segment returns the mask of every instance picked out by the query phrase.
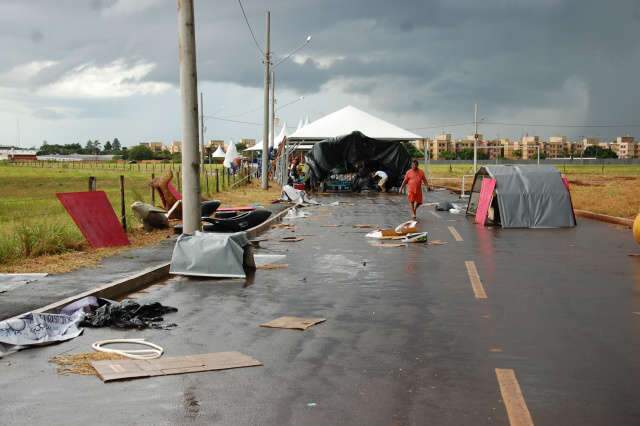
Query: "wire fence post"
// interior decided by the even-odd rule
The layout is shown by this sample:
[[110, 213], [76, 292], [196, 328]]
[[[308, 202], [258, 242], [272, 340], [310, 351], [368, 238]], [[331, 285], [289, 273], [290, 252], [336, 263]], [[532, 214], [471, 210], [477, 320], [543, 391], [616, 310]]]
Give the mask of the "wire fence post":
[[216, 185], [216, 193], [219, 193], [219, 169], [217, 168], [215, 169]]
[[125, 194], [124, 179], [124, 175], [120, 175], [120, 193], [121, 215], [121, 221], [123, 229], [125, 233], [127, 232], [126, 209]]
[[92, 176], [89, 176], [88, 181], [88, 191], [96, 191], [96, 177]]
[[153, 185], [155, 178], [155, 173], [152, 173], [151, 176], [151, 186], [150, 184], [151, 192], [151, 203], [154, 207], [155, 205], [155, 190]]

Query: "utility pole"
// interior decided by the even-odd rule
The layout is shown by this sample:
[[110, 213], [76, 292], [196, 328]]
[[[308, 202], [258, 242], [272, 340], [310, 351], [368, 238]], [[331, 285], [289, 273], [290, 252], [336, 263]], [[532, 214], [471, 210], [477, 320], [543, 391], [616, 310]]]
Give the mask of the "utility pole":
[[273, 148], [275, 148], [275, 141], [274, 137], [275, 125], [275, 103], [276, 105], [275, 96], [275, 73], [271, 70], [271, 80], [270, 84], [271, 94], [271, 110], [270, 133], [270, 143], [273, 144]]
[[200, 139], [201, 159], [201, 163], [204, 168], [205, 158], [205, 151], [204, 130], [204, 118], [203, 111], [204, 107], [203, 100], [203, 94], [204, 93], [200, 92]]
[[269, 139], [269, 100], [270, 66], [270, 12], [268, 10], [266, 16], [266, 37], [264, 62], [265, 66], [264, 85], [264, 113], [263, 136], [262, 165], [261, 187], [265, 190], [268, 189], [268, 181]]
[[199, 176], [200, 170], [198, 142], [198, 115], [195, 29], [193, 5], [193, 0], [178, 0], [179, 61], [182, 123], [182, 191], [183, 233], [193, 235], [195, 231], [200, 229], [200, 187]]
[[478, 131], [478, 123], [477, 116], [478, 106], [476, 102], [474, 105], [474, 122], [475, 126], [474, 139], [473, 162], [473, 170], [474, 174], [476, 173], [477, 169], [477, 152], [478, 136], [479, 138]]

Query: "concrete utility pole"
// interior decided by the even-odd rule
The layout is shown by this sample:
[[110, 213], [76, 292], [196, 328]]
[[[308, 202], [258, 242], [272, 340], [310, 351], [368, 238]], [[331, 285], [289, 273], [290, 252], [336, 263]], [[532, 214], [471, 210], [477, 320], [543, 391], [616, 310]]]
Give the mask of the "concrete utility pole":
[[270, 84], [271, 94], [271, 109], [270, 132], [270, 143], [272, 143], [275, 150], [275, 141], [274, 137], [275, 125], [275, 103], [276, 105], [275, 96], [275, 73], [271, 70], [271, 80]]
[[474, 139], [473, 162], [473, 170], [474, 174], [476, 173], [477, 169], [477, 154], [478, 136], [479, 138], [478, 131], [478, 124], [477, 115], [478, 107], [477, 103], [475, 104], [474, 105], [474, 122], [475, 126]]
[[205, 161], [205, 151], [204, 130], [204, 115], [203, 111], [204, 109], [203, 98], [203, 94], [204, 93], [200, 92], [200, 138], [201, 160], [201, 164], [204, 165]]
[[269, 101], [270, 67], [270, 12], [267, 10], [266, 17], [266, 38], [264, 64], [265, 64], [264, 89], [264, 113], [263, 136], [262, 164], [261, 189], [268, 189], [268, 177], [269, 127]]
[[179, 59], [182, 124], [182, 195], [183, 233], [192, 235], [195, 231], [200, 229], [200, 187], [199, 178], [200, 168], [198, 142], [198, 113], [197, 90], [196, 54], [193, 0], [178, 0]]

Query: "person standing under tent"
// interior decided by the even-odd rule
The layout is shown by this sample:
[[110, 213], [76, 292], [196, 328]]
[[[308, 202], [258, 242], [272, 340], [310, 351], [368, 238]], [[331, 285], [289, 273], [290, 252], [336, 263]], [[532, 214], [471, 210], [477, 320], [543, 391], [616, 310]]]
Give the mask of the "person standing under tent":
[[413, 220], [417, 219], [417, 210], [423, 202], [422, 189], [423, 182], [428, 189], [428, 183], [425, 175], [423, 171], [419, 169], [417, 160], [413, 160], [411, 168], [406, 174], [399, 190], [401, 193], [405, 186], [408, 188], [407, 196]]

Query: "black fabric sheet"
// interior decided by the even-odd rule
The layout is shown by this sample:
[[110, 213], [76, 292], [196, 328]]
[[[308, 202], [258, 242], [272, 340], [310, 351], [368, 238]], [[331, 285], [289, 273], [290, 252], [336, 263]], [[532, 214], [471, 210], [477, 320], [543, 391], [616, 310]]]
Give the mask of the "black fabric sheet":
[[406, 148], [399, 141], [386, 141], [370, 138], [359, 132], [355, 131], [347, 135], [329, 139], [316, 143], [306, 158], [307, 163], [310, 169], [310, 183], [313, 188], [331, 175], [333, 170], [337, 170], [341, 173], [350, 173], [358, 171], [358, 167], [362, 162], [367, 170], [372, 173], [379, 170], [385, 171], [389, 175], [388, 185], [399, 187], [406, 171], [410, 169], [412, 159]]

